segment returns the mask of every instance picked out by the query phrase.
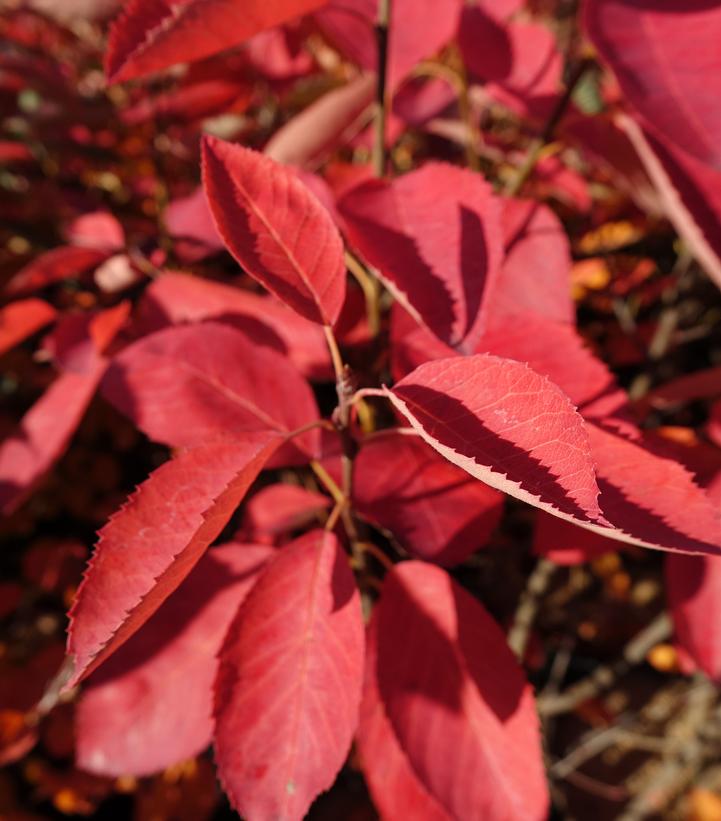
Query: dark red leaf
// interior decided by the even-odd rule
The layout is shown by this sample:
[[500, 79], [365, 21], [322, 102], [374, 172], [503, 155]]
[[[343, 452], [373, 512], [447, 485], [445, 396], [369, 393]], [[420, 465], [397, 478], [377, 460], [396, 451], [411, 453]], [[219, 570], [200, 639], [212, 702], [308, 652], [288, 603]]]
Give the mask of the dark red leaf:
[[97, 545], [71, 611], [67, 651], [75, 663], [70, 687], [92, 672], [142, 626], [187, 576], [209, 546], [218, 535], [254, 480], [280, 443], [276, 435], [265, 432], [245, 435], [241, 440], [225, 436], [182, 453], [153, 472], [100, 532]]
[[381, 700], [401, 746], [420, 781], [452, 817], [526, 821], [546, 818], [548, 799], [538, 723], [532, 691], [498, 627], [479, 602], [457, 584], [440, 568], [414, 561], [401, 563], [387, 576], [377, 611], [377, 676]]
[[203, 176], [206, 193], [218, 230], [228, 249], [248, 273], [304, 317], [320, 324], [333, 325], [338, 317], [344, 300], [346, 283], [342, 240], [328, 212], [291, 170], [254, 151], [207, 136], [203, 142]]
[[[103, 394], [152, 439], [173, 446], [195, 445], [216, 434], [272, 430], [283, 435], [317, 420], [319, 415], [314, 396], [308, 384], [285, 357], [268, 347], [255, 345], [251, 337], [225, 324], [208, 322], [163, 330], [142, 339], [122, 351], [113, 361], [103, 382]], [[293, 463], [304, 463], [318, 451], [318, 430], [311, 430], [296, 439], [284, 449], [287, 460]]]
[[27, 338], [52, 321], [56, 316], [56, 310], [48, 303], [35, 297], [11, 303], [0, 310], [0, 354], [4, 353]]
[[323, 5], [326, 0], [130, 0], [112, 27], [106, 57], [106, 73], [111, 81], [124, 81], [166, 68], [176, 63], [193, 61], [208, 56], [249, 39], [258, 32], [302, 15]]
[[274, 551], [270, 547], [229, 544], [212, 550], [202, 557], [188, 577], [141, 629], [126, 642], [90, 679], [76, 709], [76, 762], [82, 769], [101, 775], [117, 776], [128, 775], [143, 776], [159, 771], [196, 755], [209, 745], [213, 730], [212, 714], [213, 686], [218, 667], [217, 654], [236, 609], [254, 584], [261, 569]]
[[220, 667], [216, 689], [216, 755], [220, 778], [235, 808], [249, 821], [271, 818], [302, 819], [316, 796], [331, 786], [346, 757], [357, 725], [363, 672], [364, 632], [359, 596], [347, 558], [334, 535], [323, 531], [314, 531], [280, 550], [237, 613], [220, 655]]
[[483, 483], [477, 481], [439, 455], [417, 436], [388, 432], [363, 444], [354, 464], [354, 499], [358, 512], [376, 524], [391, 531], [401, 546], [420, 558], [447, 566], [462, 562], [470, 554], [487, 543], [501, 516], [503, 505], [503, 496]]
[[502, 260], [499, 202], [493, 198], [490, 187], [477, 173], [440, 163], [431, 163], [392, 181], [372, 181], [356, 187], [340, 201], [339, 210], [346, 223], [351, 241], [371, 264], [408, 311], [425, 324], [444, 342], [470, 350], [478, 338], [486, 320], [483, 310], [484, 299], [492, 292]]
[[652, 3], [647, 0], [588, 0], [583, 7], [585, 28], [598, 51], [613, 70], [625, 95], [641, 115], [652, 132], [666, 138], [702, 162], [721, 170], [721, 112], [717, 103], [721, 92], [721, 7], [707, 0], [658, 0]]

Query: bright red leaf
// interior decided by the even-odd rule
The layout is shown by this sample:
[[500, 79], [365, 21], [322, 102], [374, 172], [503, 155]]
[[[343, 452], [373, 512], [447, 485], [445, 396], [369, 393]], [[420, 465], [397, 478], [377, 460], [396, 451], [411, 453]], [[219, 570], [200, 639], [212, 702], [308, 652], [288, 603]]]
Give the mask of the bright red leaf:
[[101, 775], [115, 776], [152, 774], [196, 755], [209, 745], [212, 735], [213, 684], [218, 668], [217, 654], [236, 609], [253, 586], [262, 567], [274, 552], [272, 548], [252, 545], [230, 544], [212, 550], [202, 557], [188, 577], [141, 629], [126, 642], [89, 680], [76, 710], [76, 762], [82, 769]]
[[203, 176], [206, 193], [218, 230], [228, 249], [248, 273], [304, 317], [320, 324], [333, 325], [338, 317], [345, 297], [345, 271], [342, 240], [328, 212], [291, 170], [252, 150], [207, 136], [203, 143]]
[[396, 407], [428, 443], [450, 461], [495, 488], [554, 514], [593, 523], [601, 518], [597, 500], [598, 493], [586, 430], [582, 420], [560, 389], [523, 364], [489, 355], [480, 355], [437, 360], [420, 366], [386, 393]]
[[452, 817], [526, 821], [546, 818], [548, 799], [538, 723], [532, 691], [505, 640], [505, 636], [480, 603], [458, 585], [441, 569], [416, 561], [401, 563], [387, 576], [377, 611], [377, 677], [381, 700], [401, 746], [420, 781]]
[[721, 6], [707, 0], [657, 0], [651, 4], [646, 0], [587, 0], [584, 6], [584, 26], [600, 54], [613, 70], [625, 95], [639, 113], [652, 132], [667, 139], [702, 162], [721, 170], [721, 110], [717, 102], [721, 94]]
[[500, 236], [500, 207], [489, 186], [478, 174], [442, 163], [429, 163], [422, 168], [391, 181], [370, 181], [352, 190], [339, 202], [339, 210], [345, 221], [351, 241], [377, 270], [390, 289], [409, 312], [425, 324], [444, 342], [469, 351], [480, 335], [485, 320], [483, 302], [493, 290], [502, 259]]
[[0, 354], [4, 353], [52, 321], [56, 315], [56, 310], [48, 303], [35, 297], [10, 303], [0, 310]]
[[246, 435], [242, 438], [222, 437], [184, 452], [154, 471], [101, 530], [96, 548], [70, 613], [68, 652], [74, 664], [70, 687], [93, 671], [141, 627], [188, 575], [208, 547], [219, 534], [243, 497], [278, 445], [279, 437], [265, 432]]
[[390, 530], [400, 545], [417, 557], [447, 566], [459, 563], [477, 549], [484, 546], [498, 523], [502, 512], [504, 498], [497, 491], [474, 479], [439, 455], [418, 436], [388, 432], [363, 444], [354, 464], [354, 501], [359, 513], [383, 528]]
[[124, 81], [166, 68], [176, 63], [193, 61], [208, 56], [249, 39], [258, 32], [300, 16], [323, 5], [326, 0], [130, 0], [112, 27], [105, 62], [106, 73], [111, 81]]
[[215, 746], [220, 778], [235, 808], [249, 821], [271, 818], [302, 819], [316, 796], [331, 786], [346, 757], [357, 725], [363, 672], [364, 632], [359, 596], [347, 558], [333, 533], [314, 531], [280, 550], [237, 613], [220, 654], [221, 663], [216, 688], [216, 724]]
[[[314, 396], [308, 384], [285, 357], [270, 348], [255, 344], [250, 336], [230, 326], [215, 322], [165, 329], [142, 339], [122, 351], [113, 361], [103, 382], [103, 394], [152, 439], [173, 446], [195, 445], [216, 434], [272, 430], [283, 435], [317, 420], [319, 416]], [[304, 463], [317, 452], [319, 438], [317, 429], [301, 435], [284, 449], [284, 456], [292, 463]]]
[[105, 260], [109, 252], [96, 248], [77, 246], [61, 246], [40, 255], [30, 262], [11, 278], [6, 287], [6, 293], [13, 295], [20, 295], [37, 291], [55, 283], [71, 277], [78, 277]]

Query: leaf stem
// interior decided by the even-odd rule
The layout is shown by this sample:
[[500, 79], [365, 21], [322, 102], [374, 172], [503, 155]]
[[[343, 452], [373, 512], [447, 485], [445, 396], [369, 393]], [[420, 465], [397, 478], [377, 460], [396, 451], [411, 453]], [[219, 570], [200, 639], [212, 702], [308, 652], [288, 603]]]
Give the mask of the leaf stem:
[[373, 166], [375, 176], [381, 178], [385, 175], [386, 157], [386, 148], [385, 141], [387, 102], [386, 98], [389, 36], [391, 5], [391, 0], [379, 0], [378, 13], [375, 29], [377, 48], [377, 78], [374, 123]]

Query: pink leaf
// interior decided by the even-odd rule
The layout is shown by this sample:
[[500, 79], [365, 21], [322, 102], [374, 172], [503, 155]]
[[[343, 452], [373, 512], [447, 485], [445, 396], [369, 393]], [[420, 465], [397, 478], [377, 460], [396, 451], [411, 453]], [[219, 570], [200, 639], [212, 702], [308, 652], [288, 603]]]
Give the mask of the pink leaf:
[[378, 689], [377, 660], [378, 628], [378, 617], [374, 614], [368, 627], [364, 684], [357, 738], [357, 743], [360, 765], [374, 803], [384, 821], [406, 818], [416, 821], [450, 821], [451, 817], [427, 790], [414, 772], [389, 720]]
[[302, 819], [316, 796], [331, 786], [346, 757], [357, 724], [363, 671], [364, 633], [359, 597], [347, 558], [333, 534], [322, 531], [314, 531], [280, 550], [239, 610], [220, 655], [221, 662], [216, 689], [216, 756], [221, 780], [236, 810], [249, 821], [273, 818]]
[[[195, 445], [216, 434], [271, 430], [283, 435], [318, 419], [318, 410], [310, 386], [283, 356], [272, 349], [254, 344], [251, 337], [230, 326], [214, 322], [167, 329], [144, 338], [125, 349], [113, 360], [103, 383], [103, 394], [151, 438], [172, 446]], [[318, 430], [312, 430], [295, 439], [284, 451], [292, 463], [305, 463], [318, 449]]]
[[561, 390], [523, 364], [489, 355], [479, 355], [438, 360], [422, 365], [386, 392], [393, 404], [428, 443], [450, 461], [495, 488], [561, 517], [590, 523], [602, 519], [597, 500], [598, 493], [586, 430], [582, 420]]
[[333, 325], [338, 317], [344, 300], [346, 283], [342, 240], [328, 212], [291, 170], [254, 151], [207, 136], [203, 143], [203, 176], [206, 193], [218, 230], [228, 249], [248, 273], [304, 317], [320, 324]]
[[493, 198], [490, 187], [479, 175], [450, 165], [430, 163], [391, 182], [374, 181], [359, 185], [339, 202], [339, 210], [346, 223], [351, 241], [376, 269], [407, 310], [424, 323], [445, 343], [469, 349], [478, 338], [484, 321], [483, 300], [494, 285], [502, 259], [498, 202]]
[[340, 87], [326, 93], [277, 130], [266, 146], [265, 154], [280, 163], [302, 167], [318, 165], [337, 145], [356, 133], [361, 127], [360, 121], [374, 98], [376, 80], [373, 74], [362, 74]]
[[417, 436], [389, 432], [363, 443], [354, 465], [354, 500], [359, 513], [383, 528], [390, 530], [401, 545], [420, 558], [447, 566], [462, 562], [474, 551], [485, 545], [500, 519], [504, 497], [483, 483], [475, 480], [440, 456]]
[[203, 188], [199, 187], [189, 195], [170, 201], [164, 213], [164, 219], [169, 234], [173, 238], [176, 252], [182, 261], [193, 262], [214, 254], [224, 248], [223, 242], [218, 233]]
[[387, 576], [377, 612], [377, 669], [379, 694], [401, 747], [421, 782], [452, 817], [526, 821], [546, 819], [548, 800], [539, 729], [532, 691], [506, 643], [504, 635], [479, 602], [457, 584], [441, 569], [416, 561], [401, 563]]
[[70, 613], [68, 653], [74, 659], [74, 673], [68, 686], [72, 686], [93, 671], [138, 630], [183, 581], [221, 530], [280, 442], [277, 436], [266, 432], [247, 435], [241, 439], [228, 437], [214, 440], [182, 453], [153, 472], [101, 530], [96, 548]]
[[139, 631], [132, 637], [90, 679], [76, 710], [76, 760], [79, 767], [95, 774], [112, 776], [152, 774], [196, 755], [209, 745], [212, 735], [212, 689], [218, 666], [216, 656], [235, 611], [255, 582], [260, 571], [273, 552], [272, 548], [250, 545], [228, 544], [204, 555], [188, 577]]
[[56, 310], [48, 303], [35, 297], [11, 303], [0, 309], [0, 354], [4, 353], [27, 338], [52, 321], [56, 316]]
[[99, 211], [85, 214], [75, 219], [68, 228], [67, 232], [68, 240], [72, 245], [98, 249], [109, 253], [122, 250], [125, 246], [125, 237], [123, 228], [116, 218], [107, 212]]
[[721, 112], [717, 103], [721, 92], [721, 7], [706, 0], [660, 0], [651, 4], [645, 0], [588, 0], [585, 5], [584, 23], [588, 34], [601, 55], [613, 70], [625, 95], [639, 113], [652, 132], [667, 139], [702, 162], [721, 171]]
[[718, 631], [721, 620], [721, 556], [693, 556], [670, 554], [665, 559], [665, 575], [668, 603], [674, 624], [676, 638], [682, 649], [688, 653], [701, 670], [714, 681], [721, 682], [721, 636]]
[[111, 81], [124, 81], [166, 68], [178, 62], [189, 62], [208, 56], [249, 39], [258, 32], [302, 15], [323, 5], [326, 0], [130, 0], [112, 27], [106, 58], [106, 73]]
[[278, 537], [317, 521], [319, 516], [330, 507], [331, 501], [327, 496], [307, 489], [299, 485], [283, 484], [274, 484], [264, 488], [254, 495], [246, 504], [241, 530], [244, 540], [274, 543]]
[[259, 295], [240, 288], [178, 273], [169, 272], [155, 279], [144, 293], [139, 309], [141, 330], [145, 333], [161, 329], [168, 325], [214, 319], [225, 321], [252, 336], [257, 344], [265, 344], [285, 355], [306, 377], [314, 379], [332, 379], [333, 373], [326, 341], [322, 329], [316, 324], [305, 319], [272, 297]]

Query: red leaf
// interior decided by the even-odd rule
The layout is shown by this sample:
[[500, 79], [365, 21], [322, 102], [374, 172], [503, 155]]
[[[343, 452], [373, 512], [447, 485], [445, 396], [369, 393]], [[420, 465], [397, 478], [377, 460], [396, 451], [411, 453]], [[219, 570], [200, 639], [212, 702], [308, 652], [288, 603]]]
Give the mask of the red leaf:
[[110, 81], [124, 81], [166, 68], [178, 62], [190, 62], [208, 56], [244, 41], [261, 31], [307, 13], [324, 4], [325, 0], [130, 0], [111, 29], [105, 66]]
[[721, 622], [719, 607], [721, 603], [721, 558], [714, 556], [692, 556], [672, 554], [665, 558], [665, 575], [668, 604], [673, 619], [676, 639], [697, 665], [714, 681], [721, 682], [721, 636], [718, 632], [718, 626]]
[[0, 509], [7, 513], [15, 510], [35, 484], [52, 466], [66, 448], [96, 390], [106, 364], [97, 359], [89, 372], [69, 372], [59, 376], [23, 417], [16, 433], [4, 440], [0, 446]]
[[314, 531], [280, 550], [239, 610], [223, 648], [216, 690], [216, 755], [220, 777], [234, 807], [249, 821], [271, 818], [302, 819], [316, 796], [331, 786], [346, 757], [357, 724], [363, 671], [364, 634], [359, 595], [346, 557], [334, 535], [323, 531]]
[[721, 112], [717, 103], [721, 92], [721, 7], [706, 0], [660, 0], [651, 4], [644, 0], [587, 0], [584, 21], [587, 32], [600, 54], [613, 70], [625, 95], [641, 115], [652, 132], [666, 138], [702, 162], [721, 170]]
[[[236, 329], [220, 323], [208, 322], [197, 325], [169, 328], [144, 338], [125, 349], [114, 359], [103, 382], [103, 394], [150, 437], [171, 446], [195, 445], [214, 435], [229, 431], [234, 433], [271, 430], [284, 435], [318, 419], [319, 413], [310, 386], [284, 357], [272, 349], [254, 344], [252, 338]], [[318, 451], [319, 433], [312, 430], [293, 440], [284, 450], [288, 461], [302, 464]]]
[[620, 411], [627, 403], [626, 393], [619, 388], [613, 375], [602, 361], [589, 350], [572, 325], [548, 320], [540, 314], [525, 314], [519, 313], [510, 321], [483, 336], [476, 350], [526, 363], [538, 373], [548, 378], [563, 390], [585, 418], [603, 418]]
[[154, 471], [101, 530], [96, 548], [70, 613], [71, 622], [68, 637], [68, 654], [74, 658], [74, 673], [68, 686], [72, 686], [94, 670], [139, 629], [182, 582], [221, 530], [280, 442], [277, 436], [265, 432], [247, 435], [241, 439], [223, 438], [184, 452]]
[[487, 82], [486, 91], [522, 115], [545, 116], [560, 90], [563, 60], [551, 31], [544, 26], [534, 23], [501, 22], [482, 8], [465, 5], [459, 27], [457, 40], [470, 75]]
[[[394, 91], [401, 82], [422, 59], [433, 56], [454, 37], [462, 5], [461, 0], [395, 0], [391, 4], [390, 35], [388, 49], [388, 88]], [[330, 0], [326, 8], [314, 15], [324, 33], [340, 51], [363, 68], [370, 71], [377, 71], [377, 57], [374, 27], [377, 17], [378, 0]]]
[[338, 317], [344, 300], [346, 283], [342, 240], [328, 212], [291, 170], [254, 151], [207, 136], [203, 142], [203, 176], [206, 193], [217, 227], [228, 249], [248, 273], [304, 317], [320, 324], [332, 325]]
[[502, 260], [498, 203], [493, 197], [490, 187], [478, 174], [442, 163], [430, 163], [391, 182], [373, 181], [362, 184], [341, 199], [339, 210], [346, 223], [351, 241], [378, 271], [388, 286], [410, 313], [423, 322], [444, 342], [468, 350], [477, 341], [484, 321], [483, 300], [494, 285]]
[[67, 233], [68, 240], [72, 245], [102, 250], [109, 253], [122, 250], [125, 246], [125, 237], [123, 228], [116, 218], [107, 212], [99, 211], [84, 214], [74, 220], [68, 228]]
[[406, 818], [416, 821], [450, 821], [451, 817], [425, 788], [412, 768], [388, 718], [378, 689], [377, 670], [378, 617], [374, 614], [368, 627], [364, 684], [357, 738], [357, 744], [361, 769], [375, 805], [384, 821]]
[[546, 818], [548, 799], [538, 723], [532, 691], [506, 643], [505, 636], [480, 603], [458, 585], [441, 569], [416, 561], [398, 564], [386, 579], [377, 611], [377, 661], [378, 685], [382, 701], [401, 746], [420, 781], [452, 817], [526, 821]]
[[6, 286], [6, 293], [14, 295], [18, 295], [33, 292], [70, 277], [75, 277], [80, 275], [104, 261], [108, 257], [108, 252], [95, 248], [67, 246], [61, 246], [40, 255], [15, 274]]
[[194, 322], [211, 318], [228, 322], [252, 336], [257, 344], [265, 344], [285, 355], [307, 377], [317, 379], [331, 379], [333, 373], [326, 341], [322, 329], [269, 296], [261, 296], [242, 289], [178, 273], [166, 273], [155, 280], [145, 291], [139, 310], [141, 330], [146, 333], [177, 323]]
[[390, 530], [401, 545], [420, 558], [447, 566], [462, 562], [474, 551], [485, 545], [500, 519], [504, 497], [483, 483], [475, 480], [440, 456], [417, 436], [389, 432], [363, 443], [354, 465], [354, 500], [359, 513], [383, 528]]
[[602, 555], [619, 550], [620, 545], [613, 540], [539, 511], [537, 517], [534, 531], [533, 552], [547, 558], [560, 566], [570, 566], [593, 560]]
[[164, 213], [164, 220], [169, 234], [174, 240], [174, 250], [182, 261], [190, 263], [203, 259], [223, 249], [224, 245], [216, 229], [202, 185], [189, 195], [170, 201]]
[[230, 544], [212, 550], [201, 559], [188, 577], [141, 629], [127, 642], [91, 677], [78, 705], [76, 713], [77, 766], [102, 776], [149, 775], [196, 755], [209, 745], [213, 733], [212, 710], [213, 683], [218, 669], [217, 654], [236, 609], [254, 584], [262, 567], [274, 552], [270, 547]]
[[245, 540], [272, 543], [282, 534], [291, 532], [318, 520], [318, 516], [330, 507], [330, 498], [297, 485], [283, 484], [274, 484], [262, 489], [251, 498], [245, 506], [241, 531]]
[[493, 292], [493, 306], [488, 312], [488, 320], [493, 328], [508, 327], [508, 318], [518, 313], [531, 312], [559, 322], [573, 323], [575, 316], [575, 308], [571, 295], [571, 254], [568, 240], [560, 221], [547, 206], [530, 200], [504, 199], [502, 203], [501, 219], [505, 254], [500, 276]]
[[[721, 514], [705, 492], [696, 485], [690, 472], [673, 458], [666, 458], [645, 445], [644, 441], [633, 442], [604, 430], [593, 424], [588, 424], [588, 430], [600, 491], [599, 503], [605, 516], [622, 533], [614, 538], [644, 546], [690, 553], [721, 554]], [[632, 538], [625, 538], [624, 533]]]
[[693, 254], [716, 284], [721, 287], [721, 172], [704, 165], [690, 155], [666, 142], [654, 139], [650, 134], [645, 133], [635, 121], [628, 116], [618, 115], [617, 121], [632, 143], [659, 195], [664, 212], [679, 234], [687, 243]]
[[0, 309], [0, 354], [4, 353], [27, 338], [52, 321], [56, 316], [56, 311], [51, 305], [40, 299], [31, 298], [11, 303]]
[[348, 83], [325, 94], [277, 130], [266, 146], [264, 153], [279, 163], [298, 166], [317, 166], [337, 145], [356, 133], [360, 127], [359, 121], [374, 98], [376, 79], [373, 74], [361, 74]]
[[585, 426], [566, 396], [555, 386], [523, 364], [489, 355], [480, 355], [437, 360], [420, 366], [386, 393], [393, 404], [430, 445], [453, 463], [495, 488], [563, 518], [591, 523], [602, 519], [597, 500], [598, 493]]

